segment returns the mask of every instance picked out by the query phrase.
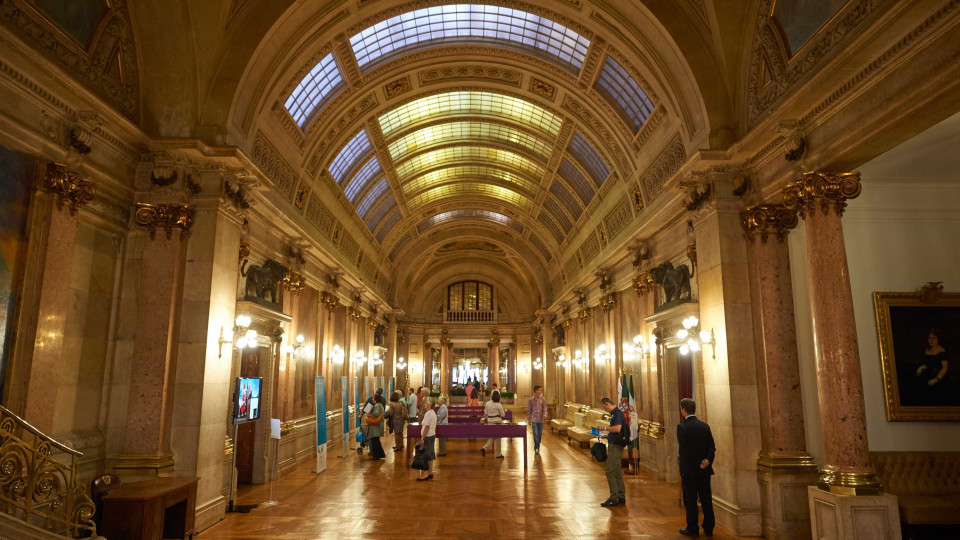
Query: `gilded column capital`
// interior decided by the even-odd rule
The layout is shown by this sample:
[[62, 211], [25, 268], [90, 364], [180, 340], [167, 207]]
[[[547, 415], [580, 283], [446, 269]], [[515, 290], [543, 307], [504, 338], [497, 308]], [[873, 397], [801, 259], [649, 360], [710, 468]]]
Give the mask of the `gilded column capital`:
[[62, 210], [64, 202], [68, 202], [70, 215], [75, 215], [78, 207], [91, 202], [94, 198], [96, 190], [94, 183], [84, 179], [76, 172], [68, 171], [65, 164], [51, 162], [47, 166], [43, 182], [43, 189], [56, 195], [57, 210]]
[[151, 239], [155, 238], [156, 229], [161, 226], [165, 231], [167, 240], [171, 239], [174, 227], [181, 230], [180, 239], [185, 238], [193, 224], [194, 211], [185, 204], [158, 204], [136, 203], [135, 220], [136, 224], [147, 228]]
[[859, 172], [844, 173], [807, 172], [797, 181], [783, 188], [783, 202], [786, 207], [797, 211], [802, 219], [807, 211], [814, 211], [818, 206], [825, 214], [832, 207], [838, 216], [842, 214], [846, 206], [846, 201], [858, 197], [862, 190]]
[[741, 213], [741, 222], [748, 238], [758, 234], [762, 242], [766, 242], [769, 235], [775, 234], [777, 239], [782, 241], [786, 238], [788, 231], [794, 228], [799, 222], [797, 210], [781, 204], [770, 205], [766, 204], [750, 206]]

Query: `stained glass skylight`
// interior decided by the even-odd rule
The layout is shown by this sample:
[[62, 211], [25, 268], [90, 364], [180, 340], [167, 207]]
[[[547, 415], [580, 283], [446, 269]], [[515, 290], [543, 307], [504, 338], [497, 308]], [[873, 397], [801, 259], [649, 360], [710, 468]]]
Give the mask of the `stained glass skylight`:
[[347, 173], [355, 167], [358, 163], [372, 148], [371, 144], [364, 130], [361, 130], [345, 145], [333, 160], [328, 168], [328, 170], [335, 180], [342, 186], [347, 177]]
[[[395, 260], [400, 251], [408, 244], [412, 237], [408, 234], [404, 234], [396, 243], [389, 254], [389, 258], [391, 261]], [[380, 241], [379, 237], [377, 241]]]
[[[376, 240], [381, 243], [390, 231], [402, 220], [402, 213], [397, 209], [385, 220], [383, 225], [376, 234]], [[396, 253], [395, 252], [409, 241], [409, 235], [405, 235], [406, 240], [401, 239], [401, 240], [391, 253], [390, 257], [392, 261]], [[375, 224], [373, 228], [377, 228]]]
[[460, 196], [489, 197], [501, 203], [511, 204], [522, 210], [529, 210], [533, 203], [532, 199], [516, 191], [500, 186], [475, 182], [470, 183], [461, 182], [441, 186], [428, 190], [408, 199], [408, 206], [413, 209], [438, 200], [454, 196]]
[[549, 212], [551, 216], [562, 228], [565, 234], [569, 232], [573, 225], [569, 218], [560, 208], [559, 204], [557, 203], [556, 199], [548, 197], [543, 201], [543, 209]]
[[537, 181], [532, 181], [501, 168], [484, 166], [462, 165], [436, 169], [413, 179], [402, 184], [403, 191], [408, 197], [420, 191], [438, 186], [452, 183], [473, 182], [484, 181], [505, 184], [511, 189], [521, 192], [533, 198], [538, 190]]
[[357, 208], [357, 212], [361, 217], [365, 219], [367, 213], [373, 204], [388, 188], [388, 184], [386, 179], [381, 179], [374, 187], [369, 190]]
[[601, 71], [596, 84], [608, 100], [623, 116], [626, 121], [633, 126], [635, 130], [639, 130], [653, 111], [653, 105], [634, 78], [617, 62], [613, 58], [608, 56]]
[[420, 154], [397, 165], [396, 171], [401, 180], [405, 179], [422, 170], [434, 168], [447, 164], [462, 162], [481, 164], [489, 163], [506, 168], [517, 170], [537, 179], [542, 178], [545, 170], [543, 166], [517, 153], [490, 147], [462, 146], [449, 147]]
[[343, 191], [352, 204], [356, 205], [360, 195], [370, 181], [383, 171], [376, 157], [374, 156], [367, 161], [348, 182]]
[[575, 221], [579, 219], [583, 209], [582, 207], [575, 197], [559, 179], [555, 179], [549, 190], [563, 205], [569, 212]]
[[424, 97], [398, 107], [381, 115], [379, 121], [384, 136], [388, 137], [397, 130], [415, 123], [435, 118], [466, 115], [475, 115], [496, 117], [557, 135], [559, 131], [562, 119], [537, 105], [518, 98], [484, 91], [453, 91]]
[[420, 222], [416, 227], [419, 233], [421, 234], [437, 226], [451, 221], [471, 219], [476, 220], [488, 221], [507, 226], [519, 233], [523, 232], [524, 228], [522, 224], [510, 217], [497, 212], [487, 210], [475, 209], [461, 209], [440, 213], [430, 217]]
[[594, 191], [589, 182], [577, 168], [565, 157], [561, 162], [558, 171], [559, 175], [565, 179], [568, 183], [572, 187], [582, 203], [585, 207], [591, 201], [594, 195]]
[[548, 160], [553, 148], [552, 141], [547, 142], [513, 127], [477, 121], [455, 121], [429, 126], [403, 136], [389, 145], [389, 152], [394, 161], [398, 162], [421, 149], [452, 143], [467, 143], [491, 140], [502, 144], [519, 146], [540, 158], [543, 162]]
[[370, 216], [365, 218], [366, 224], [369, 230], [373, 232], [387, 214], [396, 207], [396, 202], [394, 198], [390, 196], [374, 209], [370, 214]]
[[610, 171], [603, 159], [586, 138], [582, 136], [580, 132], [576, 132], [573, 137], [567, 150], [581, 165], [592, 178], [596, 186], [602, 185]]
[[344, 86], [342, 77], [332, 52], [321, 60], [298, 84], [286, 101], [285, 106], [299, 127], [303, 128], [314, 112], [327, 98], [332, 97], [336, 91]]
[[398, 15], [369, 27], [349, 39], [359, 65], [363, 70], [381, 60], [426, 47], [453, 44], [489, 44], [508, 47], [547, 57], [574, 72], [580, 70], [590, 43], [588, 39], [563, 25], [538, 15], [505, 7], [479, 4], [458, 4], [423, 8]]
[[546, 211], [541, 211], [537, 219], [553, 236], [557, 243], [558, 244], [562, 243], [564, 238], [564, 234], [552, 219], [548, 215]]

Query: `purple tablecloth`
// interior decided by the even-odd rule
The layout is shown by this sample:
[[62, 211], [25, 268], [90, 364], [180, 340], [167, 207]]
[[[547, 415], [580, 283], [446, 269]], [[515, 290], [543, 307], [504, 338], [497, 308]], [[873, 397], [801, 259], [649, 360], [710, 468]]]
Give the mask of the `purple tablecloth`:
[[[519, 424], [457, 424], [439, 425], [436, 429], [436, 436], [442, 438], [486, 438], [523, 437], [523, 459], [524, 469], [527, 469], [527, 426], [524, 422]], [[405, 457], [408, 467], [410, 466], [410, 451], [415, 439], [420, 439], [421, 426], [417, 423], [407, 425], [407, 443], [405, 447]]]

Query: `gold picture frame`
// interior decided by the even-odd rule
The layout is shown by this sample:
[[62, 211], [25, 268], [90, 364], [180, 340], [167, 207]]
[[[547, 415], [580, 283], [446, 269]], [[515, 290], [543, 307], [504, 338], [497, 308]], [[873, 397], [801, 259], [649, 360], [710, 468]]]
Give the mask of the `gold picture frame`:
[[[921, 292], [873, 292], [887, 417], [888, 421], [960, 422], [960, 293], [932, 293], [928, 286]], [[944, 366], [948, 369], [944, 375], [937, 377]]]

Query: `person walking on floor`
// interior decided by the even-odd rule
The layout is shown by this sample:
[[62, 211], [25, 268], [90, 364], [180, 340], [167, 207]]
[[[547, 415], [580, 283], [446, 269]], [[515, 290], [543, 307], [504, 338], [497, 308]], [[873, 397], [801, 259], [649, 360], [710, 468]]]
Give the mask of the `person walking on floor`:
[[380, 439], [383, 433], [382, 426], [382, 421], [384, 412], [383, 401], [383, 396], [377, 393], [374, 397], [374, 404], [373, 408], [369, 414], [369, 419], [376, 419], [376, 423], [367, 425], [370, 444], [370, 452], [372, 460], [384, 459], [385, 455]]
[[[436, 412], [437, 416], [437, 425], [448, 425], [448, 412], [447, 403], [448, 399], [446, 395], [441, 395], [439, 398], [440, 405]], [[439, 456], [446, 456], [446, 438], [439, 438], [439, 445], [438, 443], [439, 450], [437, 454]]]
[[682, 421], [677, 425], [677, 436], [679, 448], [678, 462], [681, 479], [683, 503], [686, 509], [686, 528], [679, 530], [681, 534], [694, 537], [698, 536], [698, 514], [697, 501], [698, 497], [703, 511], [702, 528], [706, 536], [712, 536], [715, 523], [711, 487], [711, 477], [714, 473], [712, 465], [715, 458], [716, 448], [709, 425], [695, 417], [696, 405], [693, 399], [685, 398], [680, 401]]
[[407, 420], [408, 411], [400, 391], [395, 391], [391, 396], [389, 406], [391, 410], [391, 428], [394, 432], [395, 442], [393, 449], [396, 453], [404, 449], [403, 432], [404, 425]]
[[547, 406], [543, 394], [543, 390], [541, 385], [535, 385], [533, 394], [528, 401], [527, 421], [531, 424], [532, 428], [534, 444], [535, 455], [539, 455], [544, 423], [547, 419], [548, 415]]
[[435, 447], [437, 419], [437, 415], [433, 408], [433, 398], [427, 396], [424, 400], [425, 411], [423, 420], [421, 423], [421, 434], [428, 466], [427, 470], [421, 471], [417, 481], [425, 481], [433, 478], [432, 466], [436, 458]]
[[[500, 403], [501, 400], [499, 391], [494, 390], [489, 401], [485, 403], [484, 419], [487, 424], [500, 424], [505, 415], [505, 411]], [[485, 456], [487, 448], [492, 446], [495, 454], [497, 458], [505, 458], [501, 451], [501, 438], [490, 438], [481, 449], [481, 454]]]
[[[610, 397], [603, 397], [601, 401], [602, 407], [610, 416], [609, 426], [600, 426], [599, 430], [608, 432], [607, 456], [605, 472], [610, 493], [610, 497], [599, 505], [603, 507], [621, 506], [625, 504], [625, 487], [621, 463], [624, 447], [629, 444], [629, 432], [624, 438], [621, 433], [625, 426], [625, 418], [622, 411], [617, 407], [615, 402]], [[626, 438], [626, 442], [621, 441]]]

